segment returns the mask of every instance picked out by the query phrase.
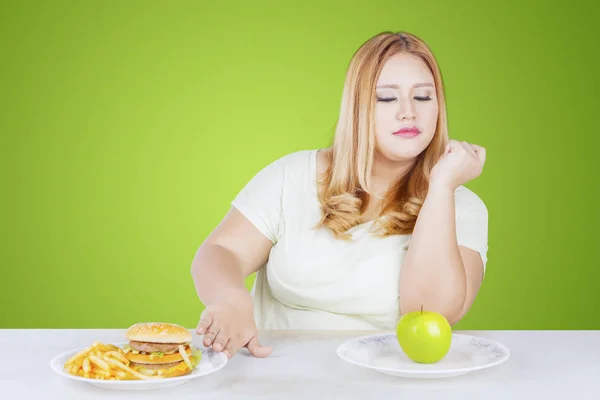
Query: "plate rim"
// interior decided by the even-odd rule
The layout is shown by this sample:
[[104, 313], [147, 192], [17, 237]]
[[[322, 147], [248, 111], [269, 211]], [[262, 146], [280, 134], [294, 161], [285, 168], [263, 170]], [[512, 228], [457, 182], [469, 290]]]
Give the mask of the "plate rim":
[[[212, 352], [216, 355], [220, 355], [220, 359], [224, 357], [224, 362], [216, 368], [206, 373], [192, 373], [181, 376], [162, 379], [142, 380], [107, 380], [87, 378], [73, 375], [66, 372], [60, 368], [55, 368], [55, 365], [59, 366], [60, 364], [59, 360], [64, 357], [78, 352], [91, 346], [82, 346], [84, 347], [75, 348], [61, 352], [50, 359], [49, 365], [52, 370], [59, 375], [68, 379], [72, 379], [79, 382], [104, 385], [120, 385], [124, 386], [133, 385], [145, 385], [149, 384], [154, 385], [169, 383], [184, 382], [193, 379], [202, 377], [218, 371], [225, 367], [228, 363], [228, 359], [226, 355], [220, 352]], [[117, 342], [104, 343], [120, 346], [127, 343], [127, 341], [121, 341]], [[192, 343], [194, 346], [202, 351], [210, 351], [204, 347], [198, 346]]]
[[510, 350], [504, 345], [494, 340], [484, 337], [458, 333], [452, 333], [453, 336], [457, 336], [468, 339], [474, 339], [483, 340], [493, 344], [503, 350], [504, 356], [498, 360], [487, 364], [476, 366], [447, 369], [427, 370], [420, 370], [398, 369], [386, 367], [376, 367], [355, 361], [341, 354], [342, 348], [352, 342], [375, 337], [386, 337], [391, 336], [396, 337], [395, 333], [391, 332], [386, 332], [356, 337], [348, 340], [342, 343], [337, 347], [336, 352], [339, 358], [351, 364], [370, 369], [384, 372], [399, 373], [415, 375], [437, 375], [444, 374], [465, 373], [493, 367], [501, 364], [507, 361], [510, 357]]

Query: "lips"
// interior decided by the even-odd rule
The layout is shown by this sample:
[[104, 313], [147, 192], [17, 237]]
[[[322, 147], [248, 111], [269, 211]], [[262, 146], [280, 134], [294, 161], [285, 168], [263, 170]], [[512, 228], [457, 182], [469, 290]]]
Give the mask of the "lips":
[[414, 126], [410, 126], [412, 127], [404, 127], [393, 133], [393, 134], [397, 136], [408, 137], [412, 137], [417, 136], [420, 132], [420, 130], [416, 127]]

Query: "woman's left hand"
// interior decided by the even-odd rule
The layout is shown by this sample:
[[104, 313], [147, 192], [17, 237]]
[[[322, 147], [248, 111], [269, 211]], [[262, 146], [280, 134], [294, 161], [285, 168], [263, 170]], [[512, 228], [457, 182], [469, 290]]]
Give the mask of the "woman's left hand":
[[486, 159], [486, 151], [483, 147], [462, 141], [450, 140], [446, 147], [445, 151], [431, 171], [430, 185], [442, 185], [449, 189], [454, 190], [459, 186], [468, 182], [478, 177], [482, 172]]

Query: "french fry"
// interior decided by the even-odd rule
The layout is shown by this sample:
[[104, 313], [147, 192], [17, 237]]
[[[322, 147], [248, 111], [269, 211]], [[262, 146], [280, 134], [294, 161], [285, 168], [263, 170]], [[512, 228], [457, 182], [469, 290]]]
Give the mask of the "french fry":
[[111, 344], [105, 344], [97, 341], [91, 346], [102, 352], [106, 352], [113, 351], [119, 352], [123, 350], [119, 347], [115, 345]]
[[84, 372], [85, 373], [89, 373], [91, 369], [90, 362], [90, 361], [89, 357], [85, 357], [83, 361], [82, 368]]
[[100, 369], [96, 369], [93, 371], [95, 375], [103, 377], [110, 377], [111, 375], [112, 374], [108, 371], [107, 371]]
[[97, 356], [90, 356], [90, 361], [92, 362], [99, 367], [106, 371], [110, 370], [109, 369], [109, 367], [107, 363], [99, 357]]
[[91, 350], [91, 346], [87, 348], [82, 350], [67, 360], [66, 364], [70, 364], [74, 363], [77, 359], [84, 357], [87, 353], [87, 352]]
[[108, 356], [111, 356], [122, 362], [127, 365], [129, 365], [129, 360], [122, 354], [116, 351], [109, 351], [105, 354]]
[[104, 359], [108, 362], [119, 367], [120, 368], [125, 371], [140, 379], [146, 379], [144, 380], [155, 379], [159, 379], [161, 378], [152, 377], [141, 374], [120, 362], [106, 357]]
[[113, 349], [106, 347], [108, 346], [98, 341], [96, 341], [92, 344], [92, 348], [100, 350], [104, 352], [113, 350]]

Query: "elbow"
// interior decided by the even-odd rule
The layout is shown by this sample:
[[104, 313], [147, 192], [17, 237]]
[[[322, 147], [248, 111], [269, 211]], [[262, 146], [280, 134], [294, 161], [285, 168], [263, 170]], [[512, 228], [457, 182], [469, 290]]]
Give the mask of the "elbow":
[[459, 322], [466, 314], [469, 308], [467, 300], [465, 295], [462, 299], [462, 301], [458, 310], [454, 310], [452, 314], [447, 314], [449, 315], [445, 316], [451, 326], [452, 326]]
[[452, 326], [458, 322], [464, 315], [463, 311], [465, 299], [465, 294], [458, 292], [444, 294], [436, 293], [423, 293], [417, 296], [406, 298], [401, 297], [400, 308], [400, 314], [403, 315], [412, 312], [420, 311], [422, 307], [424, 311], [440, 313], [448, 322]]
[[457, 323], [462, 319], [463, 315], [459, 313], [460, 314], [450, 314], [444, 315], [450, 326], [454, 326]]
[[195, 274], [197, 267], [195, 262], [195, 258], [194, 258], [190, 266], [190, 273], [192, 276], [192, 278]]
[[452, 296], [448, 296], [446, 301], [438, 306], [439, 310], [438, 312], [443, 315], [448, 322], [452, 326], [459, 322], [463, 316], [463, 312], [465, 300], [465, 294], [461, 292], [462, 293], [457, 293]]
[[191, 265], [190, 270], [190, 274], [193, 280], [195, 281], [196, 277], [198, 273], [198, 265], [194, 262], [192, 262]]
[[196, 252], [192, 261], [190, 268], [190, 273], [191, 275], [194, 280], [200, 271], [202, 263], [200, 261], [205, 246], [207, 246], [207, 242], [203, 242], [200, 246]]

